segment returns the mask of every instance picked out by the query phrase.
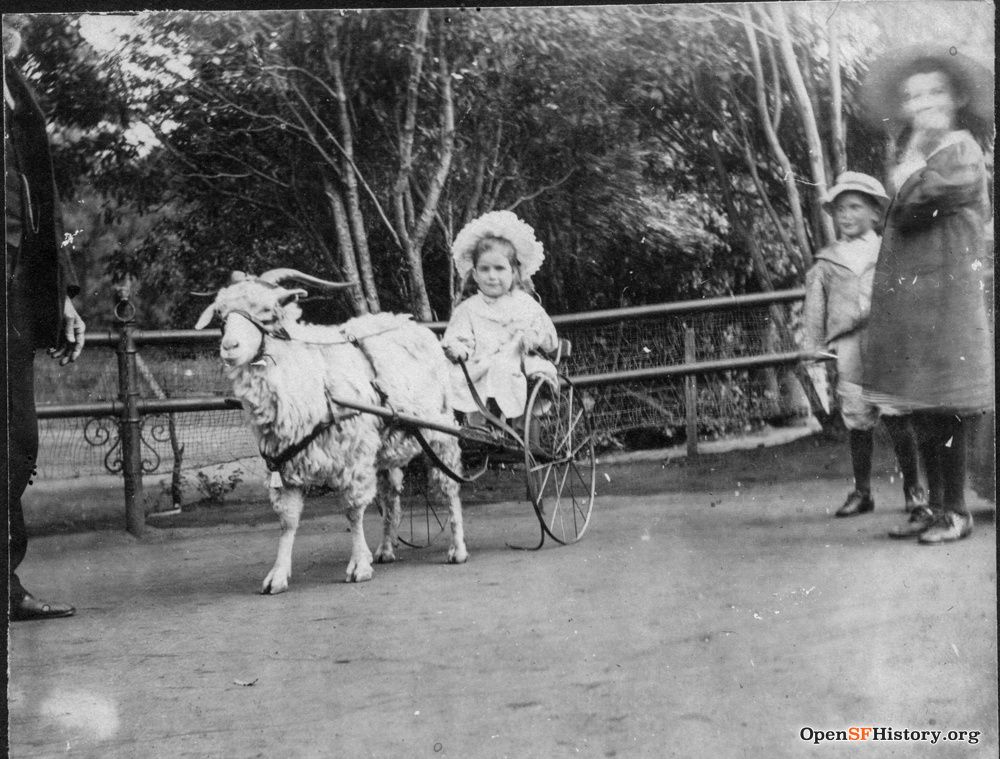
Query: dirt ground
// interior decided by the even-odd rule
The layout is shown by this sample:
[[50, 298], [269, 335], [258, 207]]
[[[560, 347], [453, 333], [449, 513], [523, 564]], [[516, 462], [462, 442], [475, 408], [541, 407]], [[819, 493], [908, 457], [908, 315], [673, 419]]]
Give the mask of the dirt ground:
[[[33, 538], [21, 577], [38, 595], [75, 602], [76, 618], [16, 624], [10, 630], [9, 738], [12, 757], [755, 757], [844, 756], [851, 747], [873, 757], [995, 757], [998, 749], [996, 543], [992, 505], [969, 493], [977, 521], [974, 535], [961, 543], [932, 548], [886, 539], [884, 531], [901, 517], [901, 492], [880, 445], [873, 514], [844, 521], [830, 517], [849, 489], [845, 445], [817, 436], [786, 446], [698, 458], [691, 462], [601, 465], [593, 526], [580, 544], [530, 553], [510, 550], [505, 543], [529, 542], [537, 529], [528, 503], [470, 495], [466, 512], [468, 564], [444, 566], [445, 541], [423, 550], [402, 548], [397, 564], [377, 566], [374, 581], [353, 586], [342, 581], [350, 547], [345, 521], [329, 498], [310, 504], [298, 538], [291, 590], [274, 598], [255, 594], [274, 557], [278, 526], [262, 504], [236, 505], [183, 514], [140, 540], [114, 529], [55, 534]], [[871, 741], [862, 745], [802, 740], [802, 729], [846, 730], [855, 725], [907, 730], [978, 731], [976, 742]], [[366, 521], [372, 545], [378, 517]]]

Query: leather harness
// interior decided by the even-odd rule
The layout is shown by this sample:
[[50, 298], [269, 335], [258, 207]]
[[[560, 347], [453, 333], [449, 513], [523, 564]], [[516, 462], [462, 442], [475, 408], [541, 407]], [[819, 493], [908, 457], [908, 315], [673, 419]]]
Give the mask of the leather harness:
[[[341, 339], [322, 341], [317, 344], [350, 344], [359, 349], [371, 368], [374, 378], [370, 383], [379, 397], [380, 404], [391, 413], [388, 428], [405, 428], [416, 440], [433, 465], [455, 481], [462, 483], [472, 482], [485, 472], [486, 465], [471, 477], [462, 476], [445, 464], [429, 444], [418, 426], [400, 421], [395, 409], [389, 400], [388, 394], [379, 384], [375, 364], [361, 339], [339, 330]], [[275, 475], [280, 476], [280, 469], [293, 458], [302, 452], [322, 434], [332, 427], [347, 419], [355, 417], [362, 412], [354, 410], [339, 414], [334, 413], [330, 419], [318, 423], [309, 434], [273, 456], [259, 450], [267, 468], [272, 473], [272, 485]], [[260, 347], [250, 363], [260, 362], [265, 357], [264, 346], [266, 336], [287, 341], [295, 340], [280, 323], [275, 327], [264, 323], [245, 310], [234, 309], [226, 314], [238, 314], [257, 328], [262, 336]], [[394, 327], [369, 336], [382, 334], [399, 328]], [[314, 341], [297, 340], [306, 343]]]

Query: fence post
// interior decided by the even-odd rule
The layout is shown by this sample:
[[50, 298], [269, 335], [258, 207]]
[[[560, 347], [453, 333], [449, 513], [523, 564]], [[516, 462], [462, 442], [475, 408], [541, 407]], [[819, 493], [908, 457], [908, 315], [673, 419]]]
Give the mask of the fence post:
[[137, 536], [142, 535], [145, 529], [145, 516], [143, 498], [141, 447], [141, 418], [138, 411], [139, 388], [136, 361], [137, 351], [133, 333], [134, 327], [135, 309], [125, 289], [118, 290], [114, 314], [119, 326], [119, 341], [116, 349], [118, 369], [119, 397], [123, 408], [119, 420], [119, 434], [122, 446], [122, 470], [123, 474], [126, 520], [126, 530]]
[[[692, 374], [686, 376], [684, 380], [686, 414], [687, 456], [692, 457], [697, 456], [698, 452], [697, 399], [697, 385], [696, 376]], [[695, 330], [691, 327], [685, 325], [684, 331], [685, 341], [685, 363], [692, 363], [696, 362]]]

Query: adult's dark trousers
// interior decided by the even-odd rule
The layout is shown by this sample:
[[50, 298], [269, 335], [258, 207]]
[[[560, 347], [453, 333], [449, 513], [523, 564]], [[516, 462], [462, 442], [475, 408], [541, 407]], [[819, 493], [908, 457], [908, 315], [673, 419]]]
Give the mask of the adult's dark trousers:
[[8, 432], [9, 438], [8, 456], [4, 464], [3, 480], [7, 483], [7, 521], [9, 532], [9, 594], [12, 602], [20, 600], [26, 593], [16, 573], [26, 553], [28, 541], [22, 504], [22, 497], [35, 471], [38, 448], [38, 428], [34, 392], [34, 341], [29, 329], [22, 327], [27, 320], [20, 318], [23, 313], [14, 295], [9, 302], [7, 333], [8, 342], [7, 389]]

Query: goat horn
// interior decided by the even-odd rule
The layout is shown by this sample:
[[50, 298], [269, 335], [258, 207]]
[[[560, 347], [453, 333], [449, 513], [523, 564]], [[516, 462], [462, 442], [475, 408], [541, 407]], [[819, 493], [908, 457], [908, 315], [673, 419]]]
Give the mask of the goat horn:
[[189, 295], [196, 297], [213, 297], [217, 294], [214, 292], [207, 292], [189, 291]]
[[235, 284], [239, 282], [244, 281], [249, 278], [249, 275], [244, 272], [238, 270], [234, 270], [231, 274], [230, 279], [230, 284]]
[[277, 284], [285, 280], [292, 280], [321, 287], [325, 289], [340, 289], [352, 287], [359, 287], [359, 283], [353, 280], [346, 282], [333, 282], [312, 276], [291, 268], [277, 268], [262, 273], [257, 279], [273, 284]]

